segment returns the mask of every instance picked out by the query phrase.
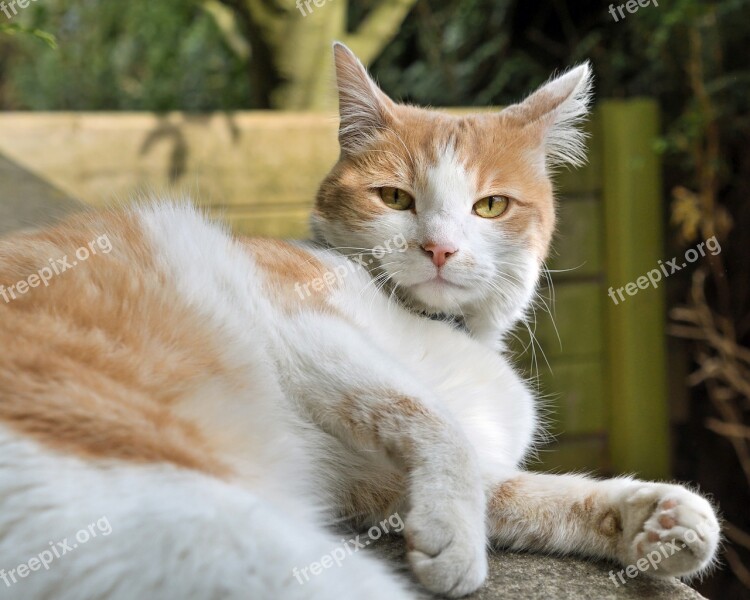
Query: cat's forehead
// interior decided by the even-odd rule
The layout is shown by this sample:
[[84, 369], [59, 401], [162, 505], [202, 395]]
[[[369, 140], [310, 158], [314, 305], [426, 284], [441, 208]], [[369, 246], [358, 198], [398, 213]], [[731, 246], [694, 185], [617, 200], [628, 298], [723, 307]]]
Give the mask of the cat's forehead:
[[502, 129], [494, 119], [483, 115], [458, 116], [420, 108], [399, 106], [398, 117], [393, 124], [393, 128], [401, 135], [408, 139], [412, 148], [420, 153], [422, 159], [428, 162], [436, 162], [440, 160], [445, 149], [455, 150], [461, 157], [469, 157], [474, 154], [486, 152], [490, 148], [488, 136], [493, 138], [504, 137]]
[[546, 171], [538, 139], [522, 128], [509, 123], [498, 113], [457, 116], [419, 108], [400, 106], [398, 116], [389, 128], [382, 132], [381, 148], [383, 162], [398, 163], [398, 169], [407, 174], [419, 184], [426, 178], [439, 179], [452, 179], [460, 175], [466, 179], [466, 184], [478, 188], [490, 188], [499, 178], [511, 184], [515, 182], [526, 185], [532, 180], [546, 177]]

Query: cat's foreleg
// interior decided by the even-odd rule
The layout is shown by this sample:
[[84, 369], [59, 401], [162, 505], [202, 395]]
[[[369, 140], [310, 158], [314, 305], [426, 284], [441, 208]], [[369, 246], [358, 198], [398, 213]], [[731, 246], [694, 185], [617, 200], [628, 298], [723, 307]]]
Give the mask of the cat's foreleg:
[[291, 338], [279, 372], [285, 373], [287, 389], [308, 419], [356, 453], [387, 461], [405, 475], [407, 505], [404, 534], [407, 540], [408, 558], [419, 580], [432, 591], [456, 597], [472, 592], [484, 581], [487, 571], [485, 518], [486, 501], [475, 451], [460, 428], [426, 388], [408, 374], [394, 358], [378, 350], [356, 329], [337, 320], [320, 318], [318, 322], [305, 324], [304, 331], [311, 343]]
[[[643, 571], [655, 576], [688, 576], [701, 573], [713, 564], [720, 539], [720, 527], [713, 507], [706, 499], [680, 485], [641, 481], [625, 478], [598, 480], [580, 475], [556, 475], [521, 472], [491, 486], [488, 507], [488, 526], [491, 543], [508, 548], [573, 554], [617, 560], [625, 567], [633, 566], [629, 574]], [[628, 580], [613, 572], [616, 582]]]

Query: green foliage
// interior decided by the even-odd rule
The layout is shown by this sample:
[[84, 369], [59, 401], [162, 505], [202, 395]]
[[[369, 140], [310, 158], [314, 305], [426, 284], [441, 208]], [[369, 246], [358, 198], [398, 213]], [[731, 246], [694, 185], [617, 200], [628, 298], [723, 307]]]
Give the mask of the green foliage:
[[226, 45], [211, 16], [202, 9], [200, 2], [179, 0], [161, 0], [157, 2], [110, 0], [47, 0], [31, 6], [18, 16], [29, 30], [41, 29], [55, 33], [59, 48], [57, 52], [43, 50], [29, 39], [19, 38], [6, 67], [6, 108], [41, 110], [174, 110], [203, 111], [241, 107], [249, 94], [243, 64]]
[[18, 24], [11, 23], [9, 24], [0, 24], [0, 34], [15, 35], [19, 34], [32, 36], [43, 42], [53, 49], [57, 49], [57, 43], [54, 36], [42, 30], [29, 28]]

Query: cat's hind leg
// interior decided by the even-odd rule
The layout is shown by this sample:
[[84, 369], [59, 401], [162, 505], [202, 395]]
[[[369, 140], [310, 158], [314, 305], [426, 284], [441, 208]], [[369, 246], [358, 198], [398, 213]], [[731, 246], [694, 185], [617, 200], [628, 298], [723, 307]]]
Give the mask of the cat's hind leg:
[[699, 574], [711, 567], [715, 560], [720, 538], [720, 527], [714, 508], [705, 498], [680, 485], [641, 481], [625, 478], [598, 480], [580, 475], [555, 475], [523, 472], [514, 474], [492, 486], [489, 493], [488, 522], [490, 539], [495, 544], [513, 549], [576, 554], [616, 560], [626, 567], [633, 565], [630, 572], [646, 572], [654, 576], [689, 576]]
[[133, 598], [201, 600], [211, 599], [234, 600], [326, 600], [351, 596], [373, 600], [403, 600], [416, 597], [386, 566], [363, 552], [342, 556], [340, 539], [328, 533], [309, 515], [289, 514], [256, 493], [206, 475], [165, 464], [139, 465], [110, 461], [92, 461], [56, 453], [0, 428], [0, 597], [12, 600], [129, 600]]

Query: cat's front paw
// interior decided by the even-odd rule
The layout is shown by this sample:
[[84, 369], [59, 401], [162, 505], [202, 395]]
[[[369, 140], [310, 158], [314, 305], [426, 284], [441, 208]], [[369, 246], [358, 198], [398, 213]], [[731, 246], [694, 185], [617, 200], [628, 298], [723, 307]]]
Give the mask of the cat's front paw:
[[713, 563], [720, 540], [720, 527], [714, 509], [706, 499], [678, 485], [639, 482], [634, 488], [630, 488], [623, 496], [621, 506], [623, 521], [623, 545], [619, 556], [625, 565], [634, 565], [654, 576], [688, 576], [701, 572]]
[[406, 518], [405, 536], [407, 543], [407, 557], [419, 581], [432, 592], [451, 597], [460, 597], [475, 591], [486, 579], [488, 568], [484, 512], [474, 504], [455, 501], [440, 506], [428, 505], [415, 507]]

